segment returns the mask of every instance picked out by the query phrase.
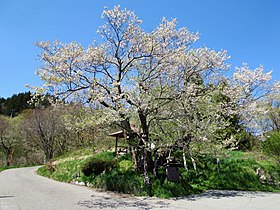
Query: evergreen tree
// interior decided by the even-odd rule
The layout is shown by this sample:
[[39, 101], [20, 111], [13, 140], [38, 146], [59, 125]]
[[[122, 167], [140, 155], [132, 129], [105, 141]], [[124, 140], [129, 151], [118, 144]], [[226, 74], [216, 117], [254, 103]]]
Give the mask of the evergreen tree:
[[0, 114], [7, 116], [12, 116], [12, 117], [16, 116], [24, 110], [29, 108], [33, 108], [28, 104], [28, 102], [31, 98], [32, 97], [30, 92], [26, 92], [24, 93], [14, 94], [13, 96], [6, 99], [2, 98], [0, 98]]

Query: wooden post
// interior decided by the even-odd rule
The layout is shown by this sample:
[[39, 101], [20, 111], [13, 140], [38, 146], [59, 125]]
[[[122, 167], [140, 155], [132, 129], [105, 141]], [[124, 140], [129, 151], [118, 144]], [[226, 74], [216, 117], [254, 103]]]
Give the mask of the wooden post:
[[116, 136], [115, 149], [115, 153], [117, 157], [118, 155], [118, 150], [117, 152], [118, 142], [118, 138], [120, 137]]

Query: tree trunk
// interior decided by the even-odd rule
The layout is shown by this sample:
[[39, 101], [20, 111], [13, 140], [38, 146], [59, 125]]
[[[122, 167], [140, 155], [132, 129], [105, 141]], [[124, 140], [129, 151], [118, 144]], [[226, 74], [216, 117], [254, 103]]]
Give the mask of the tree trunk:
[[133, 146], [129, 146], [129, 152], [131, 156], [133, 163], [134, 161], [134, 166], [136, 170], [138, 167], [138, 162], [139, 162], [138, 158], [137, 149]]
[[220, 160], [218, 156], [216, 159], [217, 168], [217, 172], [220, 173]]
[[6, 158], [6, 165], [9, 166], [11, 165], [13, 160], [14, 148], [12, 146], [8, 146], [4, 144], [3, 139], [1, 141], [3, 153], [5, 154]]
[[144, 183], [148, 189], [149, 196], [151, 196], [151, 184], [150, 179], [148, 174], [149, 170], [150, 169], [154, 167], [151, 167], [152, 160], [151, 156], [151, 152], [147, 150], [149, 149], [147, 147], [146, 149], [147, 135], [143, 134], [142, 133], [141, 138], [142, 142], [146, 143], [143, 146], [143, 171], [144, 179]]
[[49, 162], [53, 157], [53, 151], [52, 147], [51, 147], [47, 145], [45, 145], [44, 154], [45, 152], [45, 162]]
[[187, 172], [188, 170], [188, 169], [186, 161], [185, 149], [183, 149], [183, 161], [184, 167], [186, 170]]
[[117, 158], [118, 156], [118, 137], [117, 135], [115, 142], [115, 154]]
[[194, 159], [190, 150], [189, 149], [189, 153], [193, 166], [194, 169], [197, 175], [197, 172], [198, 174], [197, 169], [195, 159]]
[[149, 156], [150, 152], [145, 148], [144, 149], [144, 155], [143, 153], [144, 158], [143, 156], [144, 162], [144, 183], [148, 189], [148, 192], [149, 196], [152, 196], [152, 192], [150, 179], [148, 174], [149, 168], [149, 158], [150, 160]]
[[8, 155], [7, 160], [7, 166], [11, 166], [13, 163], [14, 148], [13, 147], [9, 149], [9, 153], [6, 155]]
[[154, 162], [153, 167], [154, 165], [153, 169], [153, 173], [154, 177], [157, 177], [158, 163], [158, 154], [156, 149], [154, 152]]

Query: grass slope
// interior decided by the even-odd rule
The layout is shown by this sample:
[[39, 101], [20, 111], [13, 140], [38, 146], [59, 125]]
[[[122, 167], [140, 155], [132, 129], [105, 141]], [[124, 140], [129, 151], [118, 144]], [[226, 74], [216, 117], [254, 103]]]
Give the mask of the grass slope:
[[[279, 181], [280, 183], [280, 167], [274, 162], [256, 153], [230, 152], [226, 158], [221, 159], [221, 167], [219, 172], [217, 171], [216, 160], [208, 155], [197, 157], [196, 160], [198, 169], [197, 173], [191, 169], [187, 171], [183, 168], [180, 168], [180, 179], [175, 182], [167, 181], [165, 168], [160, 167], [158, 171], [158, 178], [151, 177], [151, 187], [148, 189], [144, 184], [143, 176], [133, 168], [133, 164], [129, 156], [124, 156], [118, 159], [115, 158], [112, 152], [104, 152], [92, 155], [89, 155], [89, 152], [77, 152], [75, 153], [70, 153], [54, 161], [55, 166], [48, 164], [38, 170], [38, 174], [49, 177], [56, 180], [66, 182], [70, 182], [74, 180], [83, 182], [90, 186], [107, 190], [138, 195], [151, 195], [165, 198], [182, 196], [202, 192], [210, 189], [233, 190], [268, 191], [280, 192]], [[266, 180], [261, 180], [256, 174], [256, 169], [261, 169]], [[190, 160], [187, 165], [191, 166]]]

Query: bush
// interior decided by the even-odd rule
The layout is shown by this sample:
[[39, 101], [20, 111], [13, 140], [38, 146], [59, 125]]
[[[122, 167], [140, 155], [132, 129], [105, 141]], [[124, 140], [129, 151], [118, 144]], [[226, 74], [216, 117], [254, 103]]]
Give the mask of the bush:
[[118, 169], [116, 168], [109, 172], [106, 172], [99, 175], [94, 178], [91, 183], [94, 187], [112, 191], [117, 192], [131, 194], [137, 195], [144, 196], [148, 195], [146, 189], [144, 185], [144, 180], [142, 175], [135, 171], [128, 171], [124, 173], [120, 173]]
[[280, 132], [271, 132], [269, 135], [263, 143], [262, 145], [264, 153], [269, 156], [275, 159], [280, 166]]
[[102, 152], [104, 153], [100, 153], [89, 158], [85, 161], [81, 169], [81, 170], [85, 176], [98, 175], [104, 172], [105, 171], [110, 171], [115, 166], [116, 162], [114, 153], [110, 152]]

